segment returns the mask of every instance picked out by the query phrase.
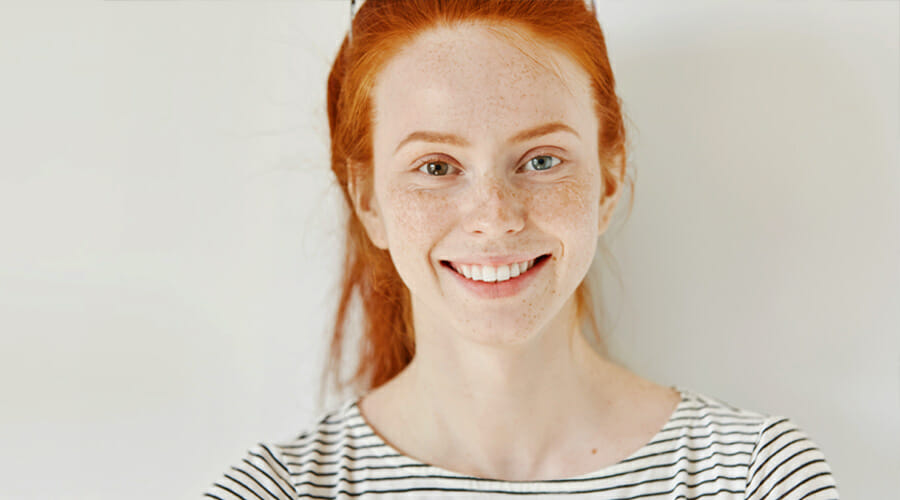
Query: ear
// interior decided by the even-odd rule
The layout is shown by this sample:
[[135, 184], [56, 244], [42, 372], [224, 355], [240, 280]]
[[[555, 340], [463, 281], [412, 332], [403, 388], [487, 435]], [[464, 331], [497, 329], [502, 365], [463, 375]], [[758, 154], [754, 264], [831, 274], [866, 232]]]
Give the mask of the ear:
[[607, 178], [604, 175], [601, 195], [600, 214], [598, 231], [598, 235], [602, 235], [607, 230], [613, 215], [616, 206], [622, 192], [623, 180], [619, 174], [620, 172], [624, 173], [624, 163], [621, 156], [617, 156], [610, 167], [612, 175]]
[[348, 168], [348, 190], [354, 210], [364, 227], [369, 238], [375, 246], [383, 250], [388, 249], [386, 234], [381, 211], [373, 194], [374, 187], [372, 182], [361, 179], [361, 175], [355, 174], [359, 169]]

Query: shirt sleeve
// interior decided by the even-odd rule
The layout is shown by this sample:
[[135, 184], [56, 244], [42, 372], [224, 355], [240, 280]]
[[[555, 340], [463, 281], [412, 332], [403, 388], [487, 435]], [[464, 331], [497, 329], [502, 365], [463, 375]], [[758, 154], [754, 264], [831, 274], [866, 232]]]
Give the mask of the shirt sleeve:
[[230, 469], [204, 493], [204, 498], [222, 500], [294, 500], [298, 498], [297, 492], [291, 481], [291, 476], [276, 447], [263, 444], [259, 444], [250, 450], [242, 461]]
[[780, 499], [793, 500], [807, 499], [824, 500], [840, 499], [833, 475], [823, 453], [809, 437], [789, 418], [782, 416], [775, 416], [766, 420], [760, 433], [752, 455], [747, 479], [746, 500]]

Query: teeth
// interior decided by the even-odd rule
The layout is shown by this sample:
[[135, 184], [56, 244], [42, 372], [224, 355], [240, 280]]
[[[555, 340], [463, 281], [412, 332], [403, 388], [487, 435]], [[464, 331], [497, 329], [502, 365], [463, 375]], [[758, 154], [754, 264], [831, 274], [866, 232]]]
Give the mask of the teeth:
[[524, 273], [534, 265], [534, 260], [529, 261], [497, 266], [484, 265], [452, 264], [452, 267], [459, 273], [471, 280], [487, 282], [502, 282], [518, 276]]

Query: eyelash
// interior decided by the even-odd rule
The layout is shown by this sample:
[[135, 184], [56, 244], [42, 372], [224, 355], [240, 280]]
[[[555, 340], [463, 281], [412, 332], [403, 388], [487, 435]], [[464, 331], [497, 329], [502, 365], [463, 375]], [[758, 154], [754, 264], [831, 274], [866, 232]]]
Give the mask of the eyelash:
[[[452, 168], [456, 169], [458, 167], [455, 167], [448, 162], [437, 158], [433, 158], [431, 159], [427, 159], [419, 163], [419, 164], [415, 170], [420, 171], [429, 177], [444, 177], [450, 174], [438, 175], [432, 175], [422, 170], [430, 164], [435, 163], [442, 163], [446, 164]], [[563, 161], [561, 158], [551, 154], [539, 154], [529, 158], [523, 167], [528, 165], [532, 161], [537, 158], [548, 157], [559, 160], [557, 164], [552, 167], [545, 170], [535, 170], [535, 172], [545, 172], [557, 169]]]

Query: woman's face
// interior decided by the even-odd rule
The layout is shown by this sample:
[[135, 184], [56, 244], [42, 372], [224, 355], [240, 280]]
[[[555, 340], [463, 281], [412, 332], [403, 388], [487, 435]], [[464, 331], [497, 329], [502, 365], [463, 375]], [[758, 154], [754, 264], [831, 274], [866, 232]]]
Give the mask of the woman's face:
[[417, 329], [458, 331], [480, 342], [517, 342], [549, 325], [566, 305], [586, 274], [595, 252], [598, 236], [606, 227], [616, 196], [601, 201], [602, 182], [597, 150], [598, 126], [587, 73], [566, 56], [547, 47], [525, 53], [479, 26], [467, 26], [429, 31], [405, 48], [381, 73], [374, 90], [374, 180], [371, 200], [356, 207], [375, 245], [388, 249], [397, 270], [411, 292]]

